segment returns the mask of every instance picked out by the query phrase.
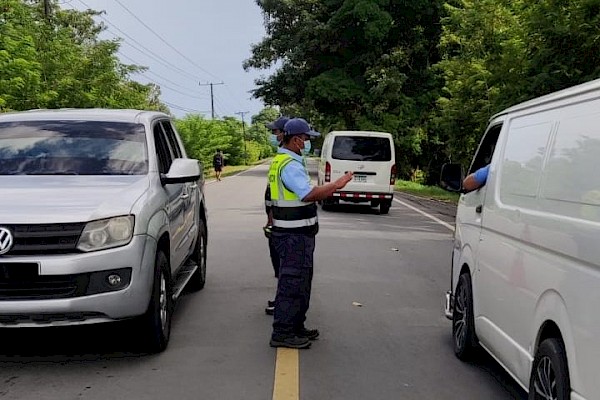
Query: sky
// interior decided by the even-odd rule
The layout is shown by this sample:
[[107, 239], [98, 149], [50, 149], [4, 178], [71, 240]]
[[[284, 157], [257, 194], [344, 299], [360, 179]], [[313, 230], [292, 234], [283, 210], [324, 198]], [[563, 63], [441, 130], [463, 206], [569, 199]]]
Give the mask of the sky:
[[108, 28], [100, 37], [106, 39], [117, 37], [123, 39], [118, 55], [122, 63], [148, 66], [146, 73], [132, 75], [133, 79], [143, 83], [153, 82], [161, 86], [161, 99], [176, 117], [182, 117], [189, 113], [205, 115], [209, 119], [212, 115], [210, 82], [213, 82], [213, 100], [215, 119], [227, 116], [242, 118], [247, 122], [264, 107], [262, 101], [252, 98], [250, 91], [256, 88], [254, 82], [256, 78], [270, 75], [274, 70], [244, 70], [242, 66], [244, 60], [250, 57], [252, 45], [260, 42], [265, 34], [261, 10], [253, 0], [59, 0], [60, 7], [80, 10], [91, 9], [106, 12], [96, 19]]

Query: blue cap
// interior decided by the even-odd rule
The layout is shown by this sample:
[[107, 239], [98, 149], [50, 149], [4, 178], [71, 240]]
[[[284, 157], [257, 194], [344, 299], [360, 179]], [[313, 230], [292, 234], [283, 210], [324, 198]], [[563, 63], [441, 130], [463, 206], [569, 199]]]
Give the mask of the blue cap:
[[281, 131], [285, 130], [284, 129], [285, 124], [289, 121], [289, 117], [283, 116], [280, 117], [274, 121], [265, 126], [269, 129], [277, 129]]
[[301, 118], [293, 118], [286, 123], [284, 127], [284, 133], [287, 137], [287, 135], [293, 135], [306, 134], [312, 137], [319, 137], [320, 133], [313, 130], [311, 128], [307, 121]]

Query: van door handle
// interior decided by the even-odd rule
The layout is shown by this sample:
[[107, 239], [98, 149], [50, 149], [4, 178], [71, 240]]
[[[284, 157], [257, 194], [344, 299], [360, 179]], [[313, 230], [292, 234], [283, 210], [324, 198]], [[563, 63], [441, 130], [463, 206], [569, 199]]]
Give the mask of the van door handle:
[[475, 209], [476, 213], [481, 213], [483, 208], [482, 209], [482, 205], [478, 205]]

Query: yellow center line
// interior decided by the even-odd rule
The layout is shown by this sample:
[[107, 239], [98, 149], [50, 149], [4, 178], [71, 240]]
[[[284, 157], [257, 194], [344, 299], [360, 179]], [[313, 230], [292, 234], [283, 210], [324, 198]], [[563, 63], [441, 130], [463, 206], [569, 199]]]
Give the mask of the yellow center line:
[[279, 348], [277, 350], [273, 395], [272, 400], [299, 400], [299, 354], [297, 349]]

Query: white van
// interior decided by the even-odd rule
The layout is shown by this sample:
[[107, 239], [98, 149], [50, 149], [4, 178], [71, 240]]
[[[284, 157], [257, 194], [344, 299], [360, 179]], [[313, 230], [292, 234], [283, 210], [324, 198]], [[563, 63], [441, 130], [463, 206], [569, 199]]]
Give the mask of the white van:
[[394, 142], [391, 133], [364, 131], [331, 131], [325, 138], [322, 149], [318, 172], [318, 185], [336, 180], [348, 171], [354, 171], [354, 179], [341, 191], [335, 192], [332, 198], [322, 201], [323, 207], [332, 204], [337, 204], [341, 200], [357, 203], [362, 202], [370, 202], [373, 207], [380, 206], [380, 214], [387, 214], [391, 206], [393, 195], [396, 174]]
[[[446, 296], [446, 316], [451, 319], [455, 354], [462, 359], [467, 358], [478, 344], [491, 354], [530, 394], [529, 399], [600, 399], [600, 374], [598, 368], [600, 357], [600, 172], [600, 79], [514, 106], [492, 117], [468, 172], [472, 172], [490, 162], [487, 184], [479, 189], [461, 195], [457, 209], [455, 239], [452, 258], [451, 289]], [[461, 174], [458, 165], [446, 165], [442, 171], [442, 183], [460, 191]]]

